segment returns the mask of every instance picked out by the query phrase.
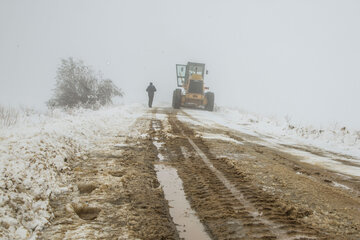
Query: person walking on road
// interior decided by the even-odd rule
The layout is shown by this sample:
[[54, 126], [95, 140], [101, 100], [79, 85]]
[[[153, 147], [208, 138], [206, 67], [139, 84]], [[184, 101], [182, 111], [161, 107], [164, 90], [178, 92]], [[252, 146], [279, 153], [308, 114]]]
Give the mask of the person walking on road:
[[148, 93], [149, 100], [148, 103], [149, 108], [153, 107], [152, 106], [154, 95], [154, 91], [155, 93], [156, 89], [152, 82], [150, 82], [150, 83], [146, 90]]

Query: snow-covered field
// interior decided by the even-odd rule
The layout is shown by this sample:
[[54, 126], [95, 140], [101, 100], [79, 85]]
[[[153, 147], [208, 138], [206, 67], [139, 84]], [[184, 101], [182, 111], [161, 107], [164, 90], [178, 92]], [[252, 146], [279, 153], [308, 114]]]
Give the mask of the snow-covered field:
[[125, 134], [129, 132], [129, 127], [145, 110], [144, 106], [133, 104], [103, 108], [97, 111], [80, 109], [68, 111], [57, 110], [43, 114], [19, 110], [16, 115], [17, 119], [12, 126], [7, 126], [4, 121], [0, 123], [0, 239], [35, 239], [36, 235], [48, 222], [53, 216], [49, 204], [49, 198], [53, 195], [68, 191], [70, 186], [67, 182], [71, 171], [68, 166], [69, 162], [81, 157], [86, 157], [86, 153], [90, 148], [95, 147], [97, 140], [106, 135]]

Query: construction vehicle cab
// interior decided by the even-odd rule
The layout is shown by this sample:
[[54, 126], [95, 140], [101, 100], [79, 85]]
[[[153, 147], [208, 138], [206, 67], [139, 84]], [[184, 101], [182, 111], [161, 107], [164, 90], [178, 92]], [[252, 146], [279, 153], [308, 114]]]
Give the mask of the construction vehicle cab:
[[198, 107], [204, 108], [209, 111], [213, 111], [214, 105], [214, 93], [208, 91], [204, 92], [209, 88], [204, 87], [205, 64], [199, 63], [188, 62], [187, 65], [178, 64], [176, 65], [177, 79], [177, 86], [181, 88], [174, 89], [173, 96], [173, 103], [172, 101], [173, 108], [177, 109], [181, 107]]

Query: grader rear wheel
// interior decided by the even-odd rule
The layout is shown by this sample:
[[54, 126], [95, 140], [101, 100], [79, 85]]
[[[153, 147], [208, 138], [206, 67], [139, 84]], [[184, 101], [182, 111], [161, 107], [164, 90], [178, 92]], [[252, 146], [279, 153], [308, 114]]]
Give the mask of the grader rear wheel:
[[205, 96], [207, 100], [207, 105], [206, 103], [205, 109], [209, 111], [213, 111], [214, 107], [214, 98], [215, 100], [214, 93], [212, 92], [209, 92], [205, 93]]

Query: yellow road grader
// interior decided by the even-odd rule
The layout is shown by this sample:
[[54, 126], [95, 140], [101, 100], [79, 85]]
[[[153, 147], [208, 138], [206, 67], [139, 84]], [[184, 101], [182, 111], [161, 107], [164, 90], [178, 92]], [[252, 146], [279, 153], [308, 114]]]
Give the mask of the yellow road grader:
[[[181, 107], [190, 107], [203, 108], [209, 111], [213, 111], [214, 107], [214, 102], [215, 98], [213, 92], [207, 91], [206, 90], [210, 89], [204, 86], [205, 64], [200, 63], [188, 62], [187, 65], [180, 64], [176, 64], [177, 80], [177, 84], [178, 88], [174, 90], [172, 104], [173, 108], [178, 109]], [[208, 72], [206, 70], [206, 75]]]

